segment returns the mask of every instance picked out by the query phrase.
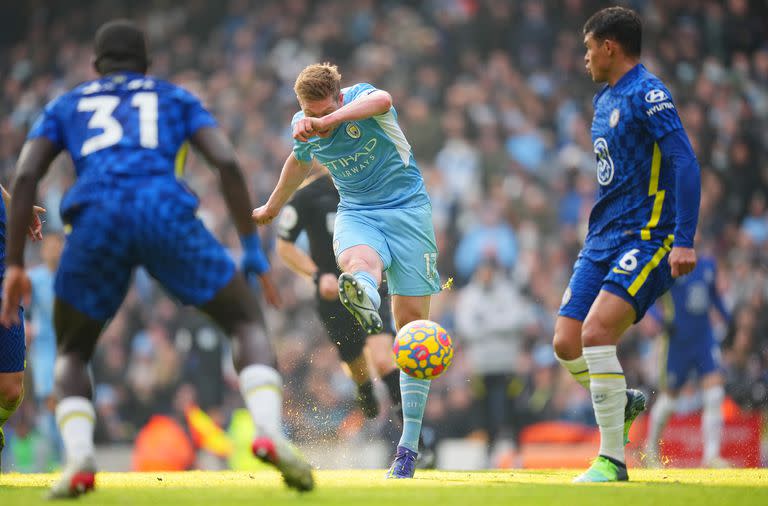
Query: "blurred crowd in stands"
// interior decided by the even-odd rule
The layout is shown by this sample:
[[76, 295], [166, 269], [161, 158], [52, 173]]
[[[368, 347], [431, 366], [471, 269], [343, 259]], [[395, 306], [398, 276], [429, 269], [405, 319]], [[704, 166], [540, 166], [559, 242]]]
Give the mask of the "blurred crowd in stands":
[[[46, 102], [92, 76], [91, 38], [98, 24], [121, 15], [141, 21], [151, 39], [152, 73], [182, 85], [201, 96], [235, 143], [256, 203], [266, 201], [291, 146], [289, 123], [297, 105], [292, 87], [296, 74], [308, 63], [327, 60], [339, 64], [345, 85], [365, 81], [390, 92], [432, 197], [443, 281], [454, 277], [453, 287], [434, 298], [432, 318], [448, 328], [458, 348], [452, 368], [432, 386], [425, 422], [432, 437], [489, 437], [513, 442], [521, 427], [536, 421], [558, 419], [591, 423], [592, 411], [588, 396], [555, 361], [550, 344], [554, 319], [582, 240], [597, 184], [589, 129], [595, 85], [584, 72], [581, 26], [590, 14], [607, 3], [593, 0], [395, 0], [165, 1], [76, 1], [16, 3], [0, 22], [0, 181], [9, 183], [26, 132]], [[768, 25], [768, 4], [760, 0], [634, 0], [620, 3], [638, 9], [644, 21], [643, 62], [669, 86], [702, 168], [702, 195], [698, 253], [717, 257], [719, 286], [734, 319], [717, 323], [729, 393], [742, 408], [764, 408], [768, 402]], [[176, 306], [139, 270], [124, 306], [104, 334], [93, 363], [99, 443], [130, 442], [153, 412], [181, 414], [190, 403], [197, 403], [225, 427], [239, 400], [225, 336], [196, 312]], [[286, 384], [286, 428], [301, 442], [338, 438], [394, 438], [388, 415], [364, 424], [353, 403], [354, 389], [313, 314], [313, 289], [273, 257], [273, 267], [283, 289], [284, 308], [266, 312]], [[37, 338], [40, 323], [29, 323], [31, 379], [24, 406], [10, 423], [18, 437], [18, 468], [44, 466], [56, 456], [41, 456], [33, 440], [56, 432], [50, 425], [53, 340]], [[185, 178], [201, 199], [200, 217], [239, 256], [237, 236], [218, 189], [216, 175], [197, 157], [190, 158]], [[654, 326], [644, 322], [632, 329], [619, 349], [629, 384], [653, 392], [659, 368]], [[60, 157], [45, 180], [39, 198], [48, 211], [45, 232], [62, 231], [57, 205], [74, 177], [70, 160]], [[38, 248], [31, 249], [29, 266], [43, 262]], [[265, 244], [270, 245], [274, 230], [264, 229]]]

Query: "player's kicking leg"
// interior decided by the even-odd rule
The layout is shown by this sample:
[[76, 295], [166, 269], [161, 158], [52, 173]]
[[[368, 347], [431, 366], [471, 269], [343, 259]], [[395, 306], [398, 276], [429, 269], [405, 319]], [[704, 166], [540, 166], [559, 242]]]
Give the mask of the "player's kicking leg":
[[628, 402], [626, 391], [626, 379], [616, 353], [616, 346], [621, 336], [635, 322], [635, 310], [631, 304], [622, 298], [605, 290], [601, 290], [585, 319], [582, 332], [583, 355], [588, 365], [590, 381], [590, 389], [595, 416], [600, 429], [601, 439], [599, 454], [589, 469], [573, 481], [578, 482], [601, 482], [626, 481], [628, 477], [625, 459], [625, 408]]
[[[368, 245], [357, 245], [344, 250], [339, 257], [339, 263], [344, 271], [339, 279], [341, 301], [344, 305], [370, 334], [380, 333], [384, 326], [379, 314], [380, 298], [378, 291], [383, 265], [378, 253]], [[430, 380], [421, 380], [399, 373], [403, 415], [403, 433], [397, 448], [395, 460], [386, 476], [392, 478], [412, 478], [415, 472], [416, 461], [423, 416], [430, 385]], [[426, 319], [429, 314], [429, 297], [410, 297], [395, 295], [393, 299], [393, 311], [397, 327], [418, 319]]]
[[339, 277], [339, 292], [341, 302], [370, 335], [381, 333], [383, 329], [383, 323], [379, 314], [381, 298], [377, 288], [381, 282], [381, 274], [384, 268], [383, 263], [379, 255], [372, 247], [365, 245], [357, 245], [344, 250], [338, 258], [339, 264], [344, 271]]
[[282, 398], [282, 380], [276, 368], [276, 358], [267, 335], [259, 303], [242, 276], [237, 272], [230, 282], [216, 294], [212, 300], [199, 307], [211, 316], [233, 340], [233, 363], [238, 373], [241, 393], [257, 429], [257, 436], [252, 445], [252, 451], [257, 458], [276, 467], [281, 473], [287, 485], [300, 491], [310, 491], [314, 485], [311, 466], [294, 446], [282, 435], [281, 424]]

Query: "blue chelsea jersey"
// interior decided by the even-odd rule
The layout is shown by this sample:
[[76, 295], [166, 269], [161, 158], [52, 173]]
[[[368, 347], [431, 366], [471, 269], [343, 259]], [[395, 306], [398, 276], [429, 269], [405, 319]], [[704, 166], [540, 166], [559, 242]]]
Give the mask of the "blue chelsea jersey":
[[[300, 161], [308, 162], [315, 158], [329, 170], [340, 195], [339, 209], [377, 209], [415, 207], [429, 203], [422, 176], [412, 154], [411, 148], [398, 123], [396, 110], [392, 107], [384, 114], [358, 121], [341, 123], [328, 138], [313, 137], [307, 142], [294, 141], [293, 155]], [[359, 97], [377, 91], [371, 84], [361, 83], [342, 90], [344, 106]], [[305, 116], [301, 111], [294, 115], [292, 125]]]
[[670, 93], [662, 82], [639, 63], [623, 76], [613, 87], [606, 86], [594, 97], [594, 113], [591, 134], [597, 165], [598, 197], [590, 215], [585, 250], [606, 251], [622, 247], [627, 240], [663, 240], [674, 233], [676, 217], [675, 177], [670, 163], [661, 156], [658, 141], [670, 132], [683, 128]]
[[136, 177], [159, 183], [171, 179], [182, 171], [187, 148], [186, 140], [200, 128], [216, 125], [216, 121], [196, 97], [187, 91], [166, 81], [142, 74], [129, 72], [120, 72], [82, 84], [48, 104], [28, 134], [29, 139], [44, 137], [72, 156], [78, 179], [62, 203], [62, 214], [75, 205], [105, 197], [105, 190], [124, 183], [128, 186], [138, 184]]
[[671, 316], [674, 322], [675, 330], [674, 339], [697, 341], [712, 335], [712, 326], [709, 313], [711, 308], [715, 308], [727, 319], [728, 317], [721, 299], [717, 291], [716, 282], [717, 273], [714, 258], [704, 257], [699, 259], [695, 269], [690, 274], [676, 279], [670, 290], [670, 294], [673, 305], [670, 309], [672, 313], [667, 318]]

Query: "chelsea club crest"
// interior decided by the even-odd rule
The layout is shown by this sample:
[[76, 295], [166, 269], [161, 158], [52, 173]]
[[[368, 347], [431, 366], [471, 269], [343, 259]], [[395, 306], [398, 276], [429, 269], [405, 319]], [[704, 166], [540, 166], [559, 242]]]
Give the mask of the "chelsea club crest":
[[600, 185], [605, 186], [610, 184], [614, 176], [614, 164], [609, 151], [607, 141], [602, 137], [594, 140], [594, 152], [596, 156], [597, 166], [597, 178]]
[[357, 139], [360, 138], [361, 134], [360, 128], [357, 125], [353, 123], [348, 123], [346, 127], [346, 131], [347, 135], [353, 139]]
[[613, 128], [618, 124], [620, 117], [620, 111], [617, 107], [616, 109], [613, 109], [609, 118], [609, 124], [611, 128]]

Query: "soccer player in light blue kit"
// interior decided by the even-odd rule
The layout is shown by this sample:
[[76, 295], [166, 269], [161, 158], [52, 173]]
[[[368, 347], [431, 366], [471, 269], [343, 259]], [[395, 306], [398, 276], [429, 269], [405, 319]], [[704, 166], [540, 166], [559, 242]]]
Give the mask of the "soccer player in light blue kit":
[[597, 164], [598, 198], [591, 212], [588, 233], [564, 296], [556, 323], [553, 344], [557, 358], [585, 388], [589, 388], [601, 438], [599, 455], [585, 473], [576, 478], [576, 482], [607, 482], [628, 480], [624, 449], [630, 424], [645, 407], [645, 395], [635, 390], [627, 390], [626, 380], [615, 347], [623, 333], [641, 318], [658, 297], [668, 290], [674, 278], [691, 272], [697, 263], [693, 247], [700, 197], [700, 173], [698, 164], [669, 92], [661, 81], [640, 64], [642, 28], [638, 14], [626, 8], [612, 7], [597, 12], [584, 24], [585, 64], [594, 81], [607, 83], [594, 98], [594, 114], [591, 131]]
[[[340, 300], [370, 334], [381, 333], [382, 324], [378, 311], [380, 299], [377, 289], [381, 281], [382, 271], [386, 270], [395, 321], [397, 329], [412, 321], [429, 318], [430, 297], [441, 290], [436, 268], [437, 250], [432, 221], [431, 204], [419, 169], [413, 157], [410, 146], [399, 126], [391, 95], [364, 82], [341, 90], [341, 77], [336, 66], [325, 63], [310, 65], [299, 74], [294, 87], [301, 109], [292, 120], [294, 148], [285, 163], [278, 183], [267, 203], [254, 211], [253, 216], [259, 225], [272, 221], [304, 179], [315, 159], [329, 170], [341, 196], [334, 231], [334, 251], [343, 273], [339, 276]], [[430, 384], [430, 380], [420, 380], [401, 373], [400, 378], [403, 407], [403, 431], [388, 478], [410, 478], [414, 476], [420, 430]]]

